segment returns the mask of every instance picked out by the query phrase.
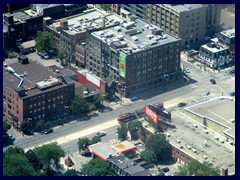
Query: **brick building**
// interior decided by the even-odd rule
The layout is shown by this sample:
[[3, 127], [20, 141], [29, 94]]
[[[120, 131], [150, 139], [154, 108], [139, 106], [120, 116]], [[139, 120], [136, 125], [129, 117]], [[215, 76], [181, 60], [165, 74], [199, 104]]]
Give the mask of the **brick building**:
[[10, 64], [10, 61], [8, 65], [4, 64], [3, 75], [3, 114], [12, 121], [13, 124], [18, 125], [24, 120], [31, 120], [34, 122], [41, 119], [46, 119], [50, 120], [59, 118], [64, 116], [65, 112], [64, 106], [69, 106], [71, 101], [74, 97], [75, 94], [74, 89], [74, 83], [67, 77], [63, 76], [59, 76], [55, 73], [49, 69], [44, 67], [36, 62], [29, 62], [29, 64], [21, 64], [17, 62]]
[[117, 15], [112, 15], [105, 18], [105, 23], [110, 22], [114, 22], [114, 25], [108, 28], [107, 27], [102, 30], [96, 30], [87, 34], [88, 37], [86, 43], [86, 59], [87, 69], [94, 73], [96, 75], [102, 78], [108, 77], [115, 81], [118, 85], [118, 89], [119, 93], [125, 96], [165, 83], [167, 81], [174, 81], [178, 79], [180, 74], [180, 48], [181, 40], [166, 33], [161, 29], [138, 18], [130, 17], [129, 21]]

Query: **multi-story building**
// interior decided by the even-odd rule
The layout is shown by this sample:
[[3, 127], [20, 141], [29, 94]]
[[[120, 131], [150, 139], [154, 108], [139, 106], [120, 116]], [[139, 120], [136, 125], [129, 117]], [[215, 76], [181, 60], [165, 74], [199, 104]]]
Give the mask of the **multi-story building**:
[[50, 120], [59, 118], [64, 116], [65, 112], [64, 106], [69, 106], [71, 101], [74, 97], [75, 94], [74, 89], [74, 83], [70, 81], [67, 77], [63, 76], [59, 76], [55, 73], [49, 69], [35, 62], [30, 62], [24, 65], [18, 62], [10, 64], [10, 61], [8, 65], [4, 64], [3, 75], [3, 113], [6, 117], [10, 119], [14, 125], [19, 126], [23, 120], [32, 120], [32, 122], [42, 119], [46, 119]]
[[216, 43], [211, 43], [203, 45], [202, 45], [199, 52], [199, 58], [200, 60], [203, 64], [215, 69], [220, 69], [218, 68], [228, 64], [232, 61], [232, 57], [230, 56], [230, 52], [229, 48], [220, 44]]
[[230, 29], [222, 31], [218, 34], [218, 38], [219, 42], [220, 43], [227, 46], [227, 48], [228, 46], [231, 52], [235, 52], [235, 28], [231, 28], [233, 29]]
[[104, 78], [109, 77], [113, 80], [118, 83], [119, 92], [124, 96], [127, 96], [133, 93], [141, 91], [168, 81], [173, 81], [179, 78], [180, 68], [180, 50], [181, 40], [166, 33], [161, 29], [138, 18], [129, 17], [129, 21], [117, 15], [112, 15], [105, 18], [105, 23], [110, 22], [114, 22], [113, 26], [96, 31], [89, 32], [86, 44], [86, 58], [87, 68], [99, 77]]
[[54, 21], [48, 17], [44, 18], [44, 28], [45, 30], [53, 33], [56, 46], [56, 48], [60, 56], [64, 56], [70, 62], [78, 64], [80, 66], [85, 66], [84, 47], [83, 43], [86, 39], [86, 30], [97, 29], [101, 28], [104, 26], [110, 26], [114, 24], [112, 22], [108, 22], [104, 23], [103, 17], [108, 16], [105, 12], [95, 9], [90, 9], [80, 14], [66, 18]]
[[205, 4], [206, 7], [207, 5], [206, 18], [206, 36], [212, 36], [213, 34], [218, 32], [220, 27], [221, 10], [221, 4]]
[[[131, 15], [133, 15], [139, 18], [146, 20], [147, 18], [147, 11], [148, 5], [146, 4], [121, 4], [120, 6], [121, 10], [120, 8], [120, 13], [125, 14], [127, 11], [127, 13], [131, 13]], [[124, 14], [123, 17], [125, 18], [127, 17], [124, 17]], [[113, 7], [112, 10], [114, 10]]]
[[[6, 29], [13, 29], [15, 33], [10, 34], [17, 40], [17, 41], [22, 42], [33, 39], [36, 35], [37, 31], [42, 31], [43, 29], [43, 17], [49, 16], [50, 17], [54, 19], [57, 18], [61, 18], [80, 13], [87, 9], [87, 5], [85, 4], [32, 4], [31, 7], [33, 8], [27, 8], [18, 10], [13, 12], [11, 11], [3, 15], [4, 19], [4, 26], [7, 26]], [[12, 45], [13, 46], [9, 47], [13, 49], [16, 48], [16, 42], [13, 41], [11, 36], [11, 38], [6, 39], [6, 41], [10, 41]], [[7, 51], [7, 48], [3, 50]]]
[[147, 21], [161, 28], [165, 31], [174, 36], [181, 38], [182, 42], [181, 43], [182, 48], [186, 48], [190, 45], [198, 44], [205, 40], [206, 32], [206, 12], [207, 6], [200, 4], [148, 4], [147, 13]]

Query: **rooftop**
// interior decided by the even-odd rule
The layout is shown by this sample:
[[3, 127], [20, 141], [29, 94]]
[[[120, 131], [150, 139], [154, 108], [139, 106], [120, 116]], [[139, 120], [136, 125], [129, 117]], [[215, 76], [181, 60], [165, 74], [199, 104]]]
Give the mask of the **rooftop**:
[[122, 155], [116, 155], [118, 156], [114, 156], [107, 158], [109, 159], [107, 160], [111, 162], [121, 169], [125, 169], [123, 170], [132, 176], [149, 176], [150, 174], [150, 172], [146, 170], [142, 167], [139, 165], [135, 164], [133, 160], [127, 158], [126, 156]]
[[170, 43], [177, 41], [179, 41], [180, 40], [176, 38], [172, 36], [171, 36], [158, 27], [148, 23], [136, 17], [133, 17], [132, 21], [128, 22], [123, 18], [117, 15], [112, 15], [111, 19], [115, 19], [115, 25], [111, 27], [107, 28], [103, 30], [92, 32], [91, 35], [106, 43], [114, 49], [120, 50], [126, 54], [140, 51], [158, 46], [165, 44]]
[[[101, 17], [108, 16], [105, 18], [107, 18], [111, 15], [107, 15], [104, 11], [101, 11], [97, 9], [90, 9], [92, 10], [87, 10], [80, 14], [69, 17], [57, 20], [52, 24], [49, 25], [50, 28], [54, 29], [58, 32], [60, 33], [61, 29], [61, 22], [63, 21], [67, 22], [68, 26], [68, 28], [66, 28], [62, 31], [66, 31], [64, 32], [74, 35], [80, 32], [85, 31], [86, 31], [87, 26], [89, 28], [98, 27], [102, 26], [102, 23], [103, 21]], [[105, 24], [106, 26], [111, 25], [115, 22], [111, 22], [111, 23], [108, 24], [108, 23]]]
[[201, 4], [167, 4], [166, 6], [170, 7], [170, 8], [175, 10], [179, 12], [191, 11], [192, 10], [197, 9], [201, 7], [203, 7], [203, 5]]
[[201, 46], [201, 48], [207, 49], [209, 51], [213, 53], [217, 53], [225, 50], [229, 48], [225, 47], [224, 46], [217, 43], [212, 43], [210, 44], [206, 44]]
[[[195, 159], [199, 160], [200, 162], [207, 161], [211, 162], [215, 166], [223, 167], [227, 167], [229, 174], [235, 173], [235, 146], [230, 145], [223, 133], [219, 132], [208, 127], [203, 126], [203, 124], [198, 122], [195, 118], [190, 117], [183, 113], [178, 114], [176, 113], [172, 113], [172, 118], [175, 125], [177, 129], [170, 129], [166, 131], [166, 136], [171, 144]], [[218, 102], [213, 100], [206, 103], [198, 104], [192, 107], [187, 107], [209, 118], [213, 118], [216, 122], [215, 128], [217, 126], [217, 122], [223, 123], [230, 128], [224, 128], [226, 132], [226, 130], [230, 130], [235, 129], [235, 125], [225, 121], [221, 118], [227, 118], [226, 116], [231, 119], [235, 111], [231, 110], [234, 103], [232, 100], [232, 105], [228, 104], [228, 100], [222, 100]], [[228, 108], [230, 111], [227, 115], [223, 116], [224, 112], [228, 112]], [[199, 107], [201, 107], [200, 110], [202, 112], [199, 112]], [[210, 126], [210, 123], [207, 125]]]
[[233, 29], [229, 29], [221, 32], [219, 33], [229, 38], [234, 38], [235, 36], [235, 28], [231, 28]]
[[[12, 72], [7, 71], [3, 66], [3, 77], [4, 81], [3, 84], [4, 88], [7, 88], [11, 90], [17, 89], [21, 89], [22, 88], [26, 90], [26, 95], [29, 96], [36, 95], [36, 94], [56, 89], [62, 86], [66, 86], [65, 84], [60, 81], [56, 79], [56, 74], [51, 71], [50, 69], [43, 66], [37, 62], [35, 62], [29, 61], [29, 64], [21, 64], [18, 62], [13, 63], [9, 63], [9, 68]], [[40, 84], [44, 81], [46, 86], [46, 82], [50, 83], [49, 79], [55, 79], [55, 81], [58, 81], [57, 86], [54, 86], [44, 89], [37, 88], [37, 83], [41, 83], [39, 84], [40, 86], [44, 83]], [[23, 79], [22, 83], [20, 86], [21, 79]]]

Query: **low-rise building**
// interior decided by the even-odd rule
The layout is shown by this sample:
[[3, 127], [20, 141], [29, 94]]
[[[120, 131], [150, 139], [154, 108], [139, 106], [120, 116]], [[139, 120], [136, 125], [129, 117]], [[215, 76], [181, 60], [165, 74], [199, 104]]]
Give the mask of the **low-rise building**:
[[205, 65], [210, 67], [214, 69], [219, 69], [219, 68], [228, 64], [232, 61], [232, 59], [229, 48], [218, 43], [211, 43], [203, 45], [202, 45], [199, 52], [199, 60]]

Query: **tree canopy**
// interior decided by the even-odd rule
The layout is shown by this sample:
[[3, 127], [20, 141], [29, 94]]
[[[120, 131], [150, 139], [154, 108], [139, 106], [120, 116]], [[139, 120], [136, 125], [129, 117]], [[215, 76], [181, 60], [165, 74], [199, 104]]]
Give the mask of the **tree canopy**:
[[54, 48], [54, 38], [52, 33], [48, 32], [46, 32], [38, 31], [37, 34], [36, 40], [35, 38], [36, 43], [35, 48], [36, 46], [37, 51], [42, 52], [42, 51], [51, 52]]
[[23, 149], [16, 147], [10, 147], [4, 152], [3, 157], [3, 175], [6, 176], [37, 176], [41, 175], [41, 172], [34, 169], [31, 163], [25, 155]]
[[171, 159], [171, 154], [172, 154], [171, 150], [171, 146], [168, 141], [167, 141], [165, 136], [162, 134], [157, 134], [159, 135], [154, 135], [149, 138], [146, 142], [146, 148], [153, 151], [156, 154], [158, 162], [163, 162], [167, 160]]
[[78, 143], [79, 152], [82, 151], [86, 150], [87, 147], [91, 144], [91, 140], [87, 138], [79, 138]]
[[111, 9], [111, 4], [101, 4], [100, 6], [103, 10], [108, 11]]
[[8, 143], [9, 141], [8, 142], [9, 136], [7, 132], [11, 127], [11, 126], [8, 119], [4, 118], [3, 125], [3, 143], [4, 145], [8, 145]]
[[97, 136], [94, 136], [91, 141], [91, 144], [95, 144], [99, 142], [101, 142], [101, 138]]
[[157, 163], [157, 157], [154, 151], [148, 149], [144, 150], [142, 153], [141, 151], [141, 156], [144, 160], [149, 161], [155, 164]]
[[35, 153], [38, 158], [39, 162], [43, 165], [43, 169], [44, 169], [47, 171], [52, 169], [52, 167], [54, 171], [57, 171], [61, 169], [60, 162], [60, 158], [63, 157], [64, 157], [65, 153], [61, 148], [56, 142], [48, 144], [47, 144], [40, 147], [33, 149], [34, 154]]
[[115, 175], [110, 169], [108, 166], [107, 162], [102, 160], [98, 158], [95, 158], [91, 159], [88, 163], [83, 165], [81, 170], [81, 174], [89, 176], [113, 176]]
[[70, 106], [70, 108], [72, 111], [72, 113], [76, 115], [80, 113], [84, 113], [88, 112], [88, 103], [83, 99], [79, 96], [76, 96], [74, 100], [72, 102]]
[[117, 131], [119, 141], [120, 140], [122, 140], [122, 141], [127, 139], [127, 130], [128, 132], [127, 124], [123, 124], [125, 123], [121, 124], [122, 125], [118, 126]]
[[142, 122], [136, 121], [132, 121], [128, 123], [126, 123], [128, 124], [124, 123], [119, 126], [118, 127], [117, 129], [118, 139], [122, 140], [126, 140], [127, 138], [127, 131], [129, 130], [131, 134], [131, 138], [134, 140], [137, 140], [138, 139], [138, 135], [137, 133], [138, 129], [142, 126], [141, 123]]
[[178, 168], [178, 172], [176, 172], [176, 175], [179, 176], [212, 176], [220, 176], [220, 171], [219, 167], [213, 167], [213, 165], [205, 161], [202, 163], [196, 160], [192, 160], [192, 161], [187, 164], [188, 165], [183, 166], [179, 166]]

